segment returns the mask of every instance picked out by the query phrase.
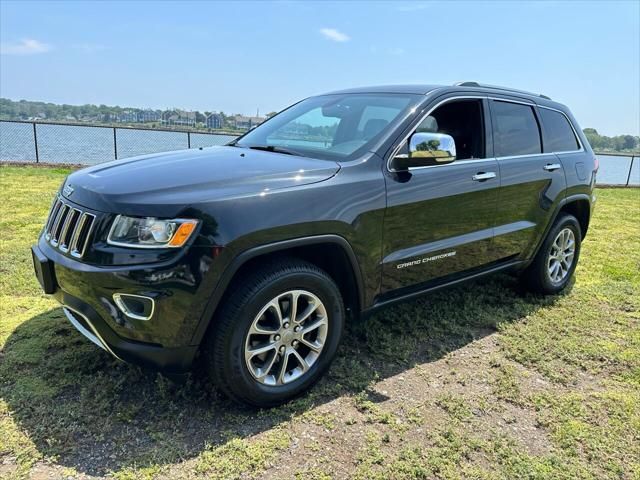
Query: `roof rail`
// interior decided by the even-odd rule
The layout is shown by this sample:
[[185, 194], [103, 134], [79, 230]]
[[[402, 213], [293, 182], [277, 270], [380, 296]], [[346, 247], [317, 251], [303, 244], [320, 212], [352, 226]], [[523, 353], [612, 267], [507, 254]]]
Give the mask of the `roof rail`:
[[538, 96], [546, 99], [551, 100], [551, 98], [543, 94], [538, 94], [522, 90], [515, 89], [511, 88], [492, 85], [485, 84], [481, 84], [477, 82], [473, 81], [464, 81], [455, 83], [454, 86], [478, 87], [512, 92], [517, 93], [530, 95], [534, 96]]

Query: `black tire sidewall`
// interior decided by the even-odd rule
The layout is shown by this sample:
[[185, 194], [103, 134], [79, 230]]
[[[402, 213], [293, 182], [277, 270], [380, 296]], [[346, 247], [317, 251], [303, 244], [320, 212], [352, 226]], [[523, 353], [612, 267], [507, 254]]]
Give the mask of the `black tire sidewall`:
[[[260, 288], [252, 299], [239, 307], [234, 313], [236, 320], [228, 338], [225, 355], [226, 362], [224, 374], [229, 380], [227, 384], [234, 394], [248, 403], [259, 406], [277, 405], [300, 394], [317, 382], [334, 357], [342, 337], [344, 326], [344, 309], [339, 290], [329, 278], [314, 271], [287, 273], [280, 275]], [[317, 296], [322, 302], [327, 310], [328, 321], [327, 338], [320, 356], [308, 372], [296, 380], [288, 384], [277, 386], [264, 385], [253, 378], [246, 365], [244, 357], [244, 348], [246, 336], [253, 321], [260, 309], [278, 295], [293, 289], [307, 290]]]

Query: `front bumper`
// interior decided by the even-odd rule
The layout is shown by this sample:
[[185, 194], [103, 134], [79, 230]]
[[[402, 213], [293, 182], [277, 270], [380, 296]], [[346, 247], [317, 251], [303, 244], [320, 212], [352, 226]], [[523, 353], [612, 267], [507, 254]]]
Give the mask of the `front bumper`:
[[62, 298], [63, 310], [67, 318], [78, 331], [95, 344], [120, 360], [169, 373], [182, 373], [189, 370], [197, 350], [197, 346], [190, 346], [178, 348], [169, 348], [151, 344], [123, 339], [114, 333], [95, 312], [91, 312], [90, 307], [81, 301], [63, 294]]
[[[183, 291], [175, 291], [165, 285], [143, 285], [127, 280], [125, 271], [115, 271], [103, 268], [93, 270], [88, 266], [59, 255], [45, 243], [32, 247], [35, 273], [45, 292], [53, 295], [63, 306], [64, 313], [75, 328], [91, 341], [121, 360], [152, 368], [168, 373], [183, 373], [189, 369], [199, 346], [179, 341], [169, 342], [165, 340], [170, 337], [175, 339], [181, 336], [171, 331], [176, 328], [183, 330], [182, 337], [190, 338], [192, 334], [189, 321], [176, 322], [163, 318], [176, 308], [184, 311], [183, 307], [189, 294]], [[138, 321], [126, 318], [111, 302], [112, 294], [119, 291], [130, 291], [137, 287], [160, 292], [160, 311], [156, 317], [148, 321]], [[145, 341], [130, 337], [140, 336]]]

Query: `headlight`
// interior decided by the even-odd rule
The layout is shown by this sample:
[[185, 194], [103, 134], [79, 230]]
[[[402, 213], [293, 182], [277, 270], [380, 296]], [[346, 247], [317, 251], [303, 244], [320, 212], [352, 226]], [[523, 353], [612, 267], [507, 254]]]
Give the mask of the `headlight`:
[[114, 221], [107, 239], [108, 244], [138, 248], [162, 248], [167, 247], [174, 248], [183, 246], [190, 237], [198, 224], [198, 220], [180, 219], [163, 220], [151, 217], [141, 218], [118, 215]]

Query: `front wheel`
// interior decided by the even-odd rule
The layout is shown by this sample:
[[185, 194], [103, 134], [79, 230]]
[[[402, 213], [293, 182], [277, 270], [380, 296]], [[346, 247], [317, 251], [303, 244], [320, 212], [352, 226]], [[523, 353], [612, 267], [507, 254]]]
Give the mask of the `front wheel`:
[[534, 291], [545, 294], [555, 294], [565, 289], [569, 282], [576, 268], [581, 248], [581, 230], [578, 220], [571, 214], [561, 214], [557, 219], [545, 239], [532, 263], [523, 274], [523, 279], [528, 287]]
[[217, 386], [230, 398], [259, 407], [268, 407], [283, 403], [310, 388], [322, 375], [335, 355], [343, 332], [345, 313], [339, 289], [328, 274], [314, 265], [297, 259], [288, 259], [265, 266], [234, 283], [235, 290], [225, 302], [206, 341], [204, 355], [206, 367]]

